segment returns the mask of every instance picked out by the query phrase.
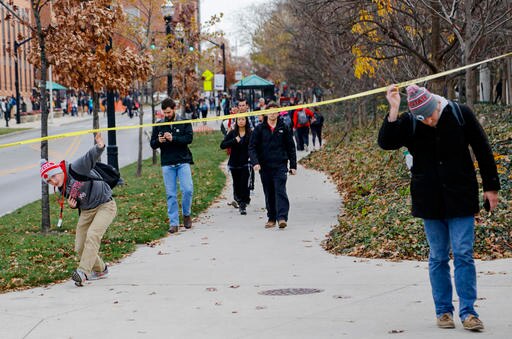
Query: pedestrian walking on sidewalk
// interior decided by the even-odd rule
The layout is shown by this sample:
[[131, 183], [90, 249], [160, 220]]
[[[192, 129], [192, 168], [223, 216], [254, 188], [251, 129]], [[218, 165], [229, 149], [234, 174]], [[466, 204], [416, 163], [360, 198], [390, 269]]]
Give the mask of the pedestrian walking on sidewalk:
[[319, 147], [320, 149], [322, 146], [322, 131], [324, 122], [324, 118], [320, 111], [318, 107], [314, 107], [313, 111], [314, 117], [311, 122], [311, 126], [312, 138], [313, 149], [311, 150], [315, 150], [315, 139], [319, 138], [318, 139]]
[[[296, 133], [297, 146], [297, 150], [300, 151], [308, 150], [309, 142], [309, 135], [310, 123], [314, 116], [313, 112], [307, 108], [301, 108], [294, 111], [293, 117], [293, 128], [295, 129]], [[300, 101], [299, 104], [303, 104]]]
[[236, 119], [236, 123], [233, 130], [229, 132], [221, 143], [220, 148], [225, 149], [230, 148], [230, 155], [228, 163], [228, 167], [231, 173], [233, 182], [233, 193], [234, 199], [239, 208], [240, 214], [246, 215], [246, 207], [250, 202], [250, 192], [249, 188], [250, 184], [250, 164], [248, 151], [250, 136], [251, 138], [251, 130], [249, 126], [249, 119], [246, 117], [240, 117]]
[[[287, 225], [289, 209], [289, 202], [286, 190], [286, 186], [288, 170], [288, 164], [292, 175], [296, 175], [297, 163], [295, 146], [291, 130], [278, 118], [279, 113], [275, 112], [264, 117], [263, 123], [257, 126], [254, 130], [251, 137], [249, 147], [249, 156], [255, 172], [260, 172], [260, 176], [263, 187], [268, 220], [264, 227], [269, 228], [276, 226], [276, 220], [281, 228], [285, 228]], [[272, 102], [267, 106], [268, 110], [279, 106]]]
[[[102, 237], [116, 215], [117, 207], [112, 197], [112, 191], [109, 185], [103, 180], [101, 176], [94, 168], [105, 148], [102, 136], [98, 132], [95, 136], [96, 144], [86, 154], [71, 163], [63, 160], [58, 164], [43, 159], [41, 163], [40, 174], [44, 181], [58, 189], [60, 196], [59, 202], [61, 206], [59, 226], [62, 222], [62, 212], [65, 198], [72, 209], [79, 209], [79, 220], [76, 228], [75, 243], [75, 249], [80, 259], [79, 267], [71, 274], [76, 286], [83, 286], [85, 281], [106, 278], [108, 274], [108, 268], [99, 255], [99, 251]], [[80, 181], [74, 178], [76, 174], [93, 179], [85, 181]]]
[[476, 331], [484, 329], [474, 305], [477, 295], [476, 271], [473, 256], [474, 234], [474, 214], [479, 212], [478, 185], [472, 158], [468, 146], [472, 148], [478, 162], [483, 184], [483, 198], [491, 212], [497, 205], [500, 185], [495, 162], [486, 134], [470, 108], [450, 101], [440, 96], [432, 94], [425, 88], [414, 85], [407, 87], [407, 99], [410, 112], [399, 116], [400, 95], [396, 84], [388, 87], [386, 98], [390, 105], [390, 112], [385, 118], [379, 133], [378, 143], [384, 150], [393, 150], [405, 146], [412, 156], [411, 180], [412, 212], [413, 216], [423, 219], [427, 240], [430, 248], [429, 261], [429, 274], [438, 326], [442, 328], [454, 328], [451, 275], [449, 263], [451, 247], [454, 260], [455, 287], [459, 298], [459, 316], [465, 329]]
[[[177, 181], [179, 180], [182, 197], [182, 211], [184, 227], [188, 229], [192, 227], [191, 211], [193, 192], [193, 184], [191, 170], [191, 164], [193, 164], [192, 153], [187, 146], [193, 142], [193, 131], [191, 123], [184, 123], [182, 124], [177, 124], [153, 127], [150, 144], [153, 149], [160, 149], [162, 171], [167, 199], [167, 208], [169, 220], [169, 233], [176, 233], [179, 228], [179, 209], [177, 195]], [[164, 120], [158, 122], [172, 122], [176, 120], [176, 103], [170, 98], [165, 98], [161, 105], [164, 116]]]
[[1, 98], [3, 99], [0, 99], [0, 119], [5, 116], [5, 114], [7, 110], [6, 101], [5, 103], [5, 98]]
[[6, 125], [6, 127], [9, 127], [9, 123], [11, 116], [11, 105], [9, 101], [5, 100], [6, 111], [4, 113], [4, 117]]

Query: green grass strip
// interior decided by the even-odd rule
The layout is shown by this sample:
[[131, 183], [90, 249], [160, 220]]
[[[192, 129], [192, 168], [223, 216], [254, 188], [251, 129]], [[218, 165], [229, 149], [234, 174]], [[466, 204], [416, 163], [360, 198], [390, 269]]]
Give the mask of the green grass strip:
[[[55, 227], [59, 211], [56, 199], [52, 194], [51, 205], [52, 231], [46, 235], [41, 234], [41, 200], [36, 201], [0, 218], [0, 292], [16, 289], [39, 286], [70, 278], [71, 272], [76, 268], [78, 260], [74, 251], [74, 239], [78, 213], [68, 208], [65, 209], [63, 226], [59, 230]], [[114, 189], [115, 198], [118, 208], [118, 214], [103, 238], [100, 252], [106, 262], [114, 262], [133, 252], [138, 244], [144, 244], [163, 237], [167, 234], [168, 224], [166, 197], [160, 165], [153, 166], [150, 158], [143, 162], [142, 177], [136, 178], [136, 162], [121, 169], [121, 173], [126, 184]], [[221, 133], [196, 133], [191, 148], [195, 163], [192, 167], [194, 190], [192, 213], [193, 217], [206, 210], [220, 194], [225, 184], [225, 176], [219, 165], [226, 159], [226, 153], [218, 149], [222, 137]]]
[[0, 135], [4, 135], [16, 132], [28, 130], [31, 128], [1, 128], [0, 126]]

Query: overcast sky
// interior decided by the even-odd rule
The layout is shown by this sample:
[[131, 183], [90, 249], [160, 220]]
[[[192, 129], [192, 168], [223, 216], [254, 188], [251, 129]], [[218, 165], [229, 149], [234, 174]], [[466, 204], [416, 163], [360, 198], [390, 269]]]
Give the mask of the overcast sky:
[[[201, 12], [201, 19], [203, 22], [215, 14], [224, 13], [224, 16], [221, 23], [216, 26], [220, 30], [225, 32], [234, 52], [237, 44], [237, 29], [239, 13], [252, 5], [255, 5], [267, 2], [269, 0], [200, 0]], [[249, 51], [247, 47], [240, 46], [240, 42], [238, 42], [238, 55], [246, 55]]]

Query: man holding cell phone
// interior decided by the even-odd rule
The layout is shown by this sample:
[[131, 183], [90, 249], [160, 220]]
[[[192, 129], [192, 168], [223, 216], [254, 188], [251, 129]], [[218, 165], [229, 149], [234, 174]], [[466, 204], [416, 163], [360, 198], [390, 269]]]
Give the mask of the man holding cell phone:
[[[150, 142], [151, 147], [154, 149], [160, 148], [162, 172], [166, 191], [168, 209], [169, 225], [169, 233], [174, 233], [178, 232], [179, 226], [179, 209], [177, 195], [177, 181], [179, 180], [182, 197], [182, 206], [183, 224], [186, 229], [192, 228], [191, 210], [193, 191], [193, 184], [190, 164], [193, 165], [193, 157], [188, 145], [192, 143], [193, 139], [193, 131], [191, 123], [184, 123], [182, 124], [177, 124], [157, 126], [153, 127], [152, 136]], [[161, 104], [164, 115], [164, 122], [172, 122], [176, 120], [176, 104], [172, 99], [166, 98]]]
[[429, 273], [437, 320], [438, 328], [455, 328], [453, 319], [452, 286], [449, 262], [451, 248], [454, 259], [455, 285], [459, 300], [459, 316], [466, 330], [481, 331], [484, 327], [474, 306], [477, 297], [476, 272], [473, 256], [474, 234], [474, 214], [479, 212], [478, 184], [472, 158], [468, 146], [471, 146], [477, 160], [482, 179], [485, 204], [491, 212], [498, 204], [499, 177], [491, 148], [484, 130], [469, 107], [452, 102], [440, 96], [431, 93], [425, 88], [414, 85], [407, 87], [407, 100], [409, 112], [398, 116], [400, 96], [397, 85], [392, 85], [388, 88], [386, 97], [390, 106], [390, 112], [385, 118], [379, 133], [378, 142], [382, 149], [391, 150], [407, 147], [413, 158], [411, 174], [412, 215], [424, 219], [424, 227], [430, 250], [429, 259]]

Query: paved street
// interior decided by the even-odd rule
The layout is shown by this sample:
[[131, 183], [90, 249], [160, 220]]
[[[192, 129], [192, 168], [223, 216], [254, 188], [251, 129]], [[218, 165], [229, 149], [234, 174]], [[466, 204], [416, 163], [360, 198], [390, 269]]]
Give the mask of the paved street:
[[[40, 143], [31, 144], [0, 149], [0, 157], [3, 165], [0, 171], [0, 192], [15, 192], [15, 194], [10, 194], [9, 198], [0, 204], [0, 216], [10, 212], [41, 197], [41, 181], [39, 176], [40, 152]], [[72, 161], [88, 150], [93, 144], [92, 134], [73, 137], [53, 140], [49, 140], [49, 160], [57, 162], [63, 159]], [[137, 161], [138, 129], [130, 129], [117, 132], [118, 158], [120, 168]], [[85, 115], [81, 118], [71, 117], [55, 118], [53, 122], [49, 122], [49, 136], [68, 132], [92, 129], [92, 116]], [[40, 137], [40, 121], [16, 125], [13, 127], [20, 127], [31, 128], [31, 130], [0, 136], [1, 144]], [[116, 114], [116, 126], [130, 126], [139, 124], [138, 116], [131, 119], [126, 115]], [[143, 149], [143, 157], [146, 158], [152, 155], [148, 140], [144, 136]], [[100, 112], [100, 127], [106, 127], [107, 123], [106, 118]], [[144, 116], [144, 123], [151, 123], [151, 115], [149, 109]], [[212, 122], [208, 125], [217, 128], [218, 122]], [[107, 154], [105, 150], [102, 161], [107, 162]], [[103, 132], [103, 136], [107, 142], [107, 132]], [[145, 128], [149, 133], [151, 132], [151, 128]]]
[[[142, 246], [133, 255], [112, 266], [110, 278], [78, 288], [70, 281], [47, 287], [0, 295], [0, 339], [40, 338], [48, 339], [69, 338], [339, 338], [466, 338], [472, 336], [509, 339], [512, 332], [511, 308], [507, 300], [512, 299], [511, 259], [477, 263], [480, 299], [477, 308], [487, 329], [483, 333], [473, 334], [463, 330], [459, 321], [455, 330], [443, 330], [436, 328], [428, 278], [427, 263], [413, 261], [393, 262], [334, 256], [324, 251], [319, 245], [332, 225], [336, 224], [341, 202], [333, 184], [322, 174], [299, 167], [298, 175], [289, 179], [288, 187], [291, 200], [289, 227], [284, 230], [264, 229], [265, 215], [260, 181], [246, 216], [240, 216], [236, 210], [226, 204], [232, 199], [230, 190], [195, 222], [193, 229], [164, 239], [154, 247]], [[266, 290], [318, 288], [319, 293], [300, 295], [262, 295]]]

